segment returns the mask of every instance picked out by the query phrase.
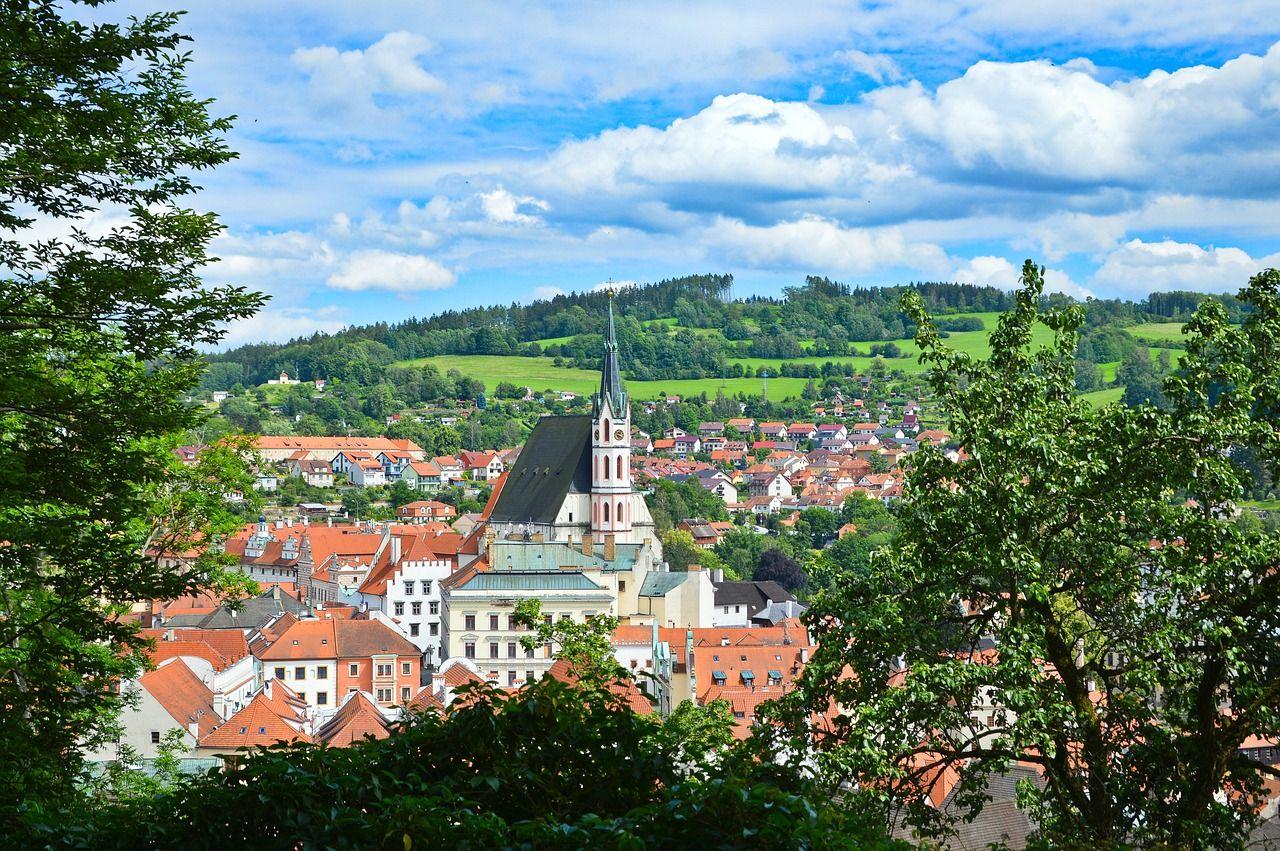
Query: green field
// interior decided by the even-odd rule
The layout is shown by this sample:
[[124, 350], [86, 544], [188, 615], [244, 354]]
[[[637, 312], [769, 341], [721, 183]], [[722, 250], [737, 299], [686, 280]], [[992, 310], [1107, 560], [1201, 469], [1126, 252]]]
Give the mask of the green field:
[[1161, 323], [1146, 323], [1132, 326], [1126, 329], [1135, 337], [1164, 341], [1179, 341], [1183, 339], [1182, 328], [1185, 323], [1179, 322], [1163, 322]]
[[[563, 390], [585, 395], [593, 392], [599, 387], [600, 377], [598, 371], [555, 367], [550, 359], [511, 356], [463, 355], [445, 355], [399, 362], [398, 366], [432, 365], [442, 373], [455, 368], [467, 376], [483, 382], [490, 393], [501, 381], [509, 381], [519, 386], [528, 386], [538, 392], [546, 389]], [[627, 381], [627, 388], [633, 398], [640, 400], [658, 398], [663, 395], [693, 396], [705, 392], [713, 398], [721, 387], [728, 396], [742, 392], [759, 395], [762, 381], [757, 378], [706, 378], [700, 379], [645, 381]], [[768, 384], [770, 398], [779, 400], [787, 396], [798, 396], [808, 380], [801, 378], [770, 378]]]
[[1085, 399], [1096, 407], [1100, 407], [1107, 404], [1120, 401], [1124, 394], [1125, 388], [1121, 387], [1114, 387], [1082, 394], [1081, 398]]

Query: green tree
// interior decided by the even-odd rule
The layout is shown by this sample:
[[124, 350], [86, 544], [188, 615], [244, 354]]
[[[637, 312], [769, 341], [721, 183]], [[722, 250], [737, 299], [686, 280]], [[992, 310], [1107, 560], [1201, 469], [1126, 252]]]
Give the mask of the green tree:
[[341, 503], [343, 510], [352, 517], [358, 519], [369, 519], [372, 507], [372, 499], [365, 488], [355, 487], [349, 489], [342, 494]]
[[673, 571], [685, 571], [692, 565], [697, 564], [701, 565], [704, 554], [708, 552], [697, 546], [691, 534], [681, 529], [671, 529], [662, 536], [663, 556]]
[[[1222, 448], [1248, 444], [1274, 469], [1280, 455], [1280, 271], [1255, 276], [1240, 297], [1254, 309], [1240, 328], [1231, 327], [1221, 303], [1206, 298], [1189, 325], [1183, 371], [1166, 382], [1167, 409], [1110, 405], [1097, 410], [1075, 396], [1072, 354], [1083, 313], [1079, 306], [1041, 310], [1042, 270], [1027, 262], [1014, 309], [1001, 318], [986, 361], [947, 350], [916, 295], [903, 297], [936, 393], [969, 460], [953, 464], [935, 448], [924, 448], [913, 459], [896, 538], [863, 569], [842, 571], [807, 614], [819, 646], [806, 670], [803, 707], [847, 707], [823, 745], [820, 763], [834, 778], [872, 783], [925, 829], [938, 829], [939, 814], [923, 794], [929, 777], [955, 770], [961, 804], [981, 809], [986, 779], [1021, 761], [1037, 766], [1046, 783], [1022, 787], [1019, 802], [1037, 822], [1042, 842], [1074, 846], [1234, 847], [1256, 818], [1263, 778], [1280, 772], [1242, 755], [1241, 742], [1280, 735], [1280, 573], [1275, 567], [1280, 538], [1222, 511], [1251, 484]], [[1052, 346], [1031, 344], [1037, 322], [1052, 330]]]
[[547, 621], [542, 615], [540, 599], [525, 599], [518, 603], [512, 616], [516, 624], [534, 632], [521, 638], [522, 645], [527, 651], [550, 645], [557, 658], [568, 658], [578, 672], [609, 679], [629, 675], [618, 663], [613, 648], [611, 637], [618, 624], [617, 618], [607, 615], [598, 615], [582, 623], [567, 619]]
[[[199, 385], [202, 367], [196, 346], [217, 343], [227, 322], [253, 314], [263, 299], [238, 287], [206, 285], [200, 276], [209, 242], [220, 230], [215, 217], [183, 207], [197, 173], [232, 157], [222, 138], [229, 125], [185, 88], [186, 54], [172, 14], [144, 16], [123, 24], [72, 22], [52, 0], [18, 1], [0, 8], [4, 72], [0, 76], [0, 438], [0, 704], [0, 822], [11, 819], [15, 805], [70, 794], [83, 747], [101, 742], [116, 706], [115, 682], [138, 671], [140, 639], [122, 614], [133, 600], [173, 597], [219, 580], [222, 567], [209, 559], [188, 567], [157, 558], [152, 501], [163, 500], [169, 510], [161, 538], [189, 537], [191, 518], [181, 512], [214, 513], [209, 493], [220, 507], [237, 484], [210, 488], [177, 474], [169, 436], [198, 426], [200, 413], [180, 400]], [[110, 207], [115, 222], [103, 232], [89, 232], [84, 217]], [[180, 487], [198, 487], [199, 499], [179, 496]]]

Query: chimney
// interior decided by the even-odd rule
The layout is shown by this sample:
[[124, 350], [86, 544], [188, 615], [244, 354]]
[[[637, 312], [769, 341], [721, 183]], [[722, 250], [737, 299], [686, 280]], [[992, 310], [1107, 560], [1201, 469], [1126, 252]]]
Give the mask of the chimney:
[[723, 582], [723, 569], [717, 568], [712, 573], [712, 582], [719, 583]]
[[592, 533], [588, 531], [583, 534], [582, 545], [582, 554], [589, 556], [593, 555], [593, 544]]
[[192, 721], [188, 726], [188, 731], [192, 737], [198, 741], [200, 737], [199, 726], [198, 722]]
[[688, 572], [699, 572], [703, 568], [698, 564], [690, 564], [687, 568]]
[[605, 535], [604, 542], [604, 559], [607, 561], [612, 561], [616, 559], [616, 536], [611, 533]]
[[807, 663], [809, 658], [809, 649], [806, 647], [800, 649], [800, 659], [802, 663]]

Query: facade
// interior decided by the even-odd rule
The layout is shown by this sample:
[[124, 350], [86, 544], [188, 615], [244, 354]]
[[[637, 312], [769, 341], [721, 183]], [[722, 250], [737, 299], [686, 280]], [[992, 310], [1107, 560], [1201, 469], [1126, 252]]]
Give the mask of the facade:
[[285, 436], [262, 436], [255, 439], [255, 448], [265, 462], [283, 462], [300, 451], [310, 460], [332, 461], [337, 454], [348, 451], [368, 453], [372, 455], [385, 450], [405, 451], [416, 460], [422, 460], [426, 455], [417, 444], [410, 440], [384, 438]]

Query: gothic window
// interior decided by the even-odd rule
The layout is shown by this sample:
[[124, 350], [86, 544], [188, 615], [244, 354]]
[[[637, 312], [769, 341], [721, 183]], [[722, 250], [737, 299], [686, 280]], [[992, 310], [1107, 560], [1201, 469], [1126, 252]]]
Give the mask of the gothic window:
[[623, 522], [623, 504], [619, 501], [617, 504], [616, 514], [616, 518], [619, 523]]
[[616, 476], [620, 481], [623, 477], [623, 460], [621, 455], [619, 455], [616, 460]]
[[606, 502], [604, 504], [604, 514], [603, 519], [606, 524], [610, 521], [610, 504]]

